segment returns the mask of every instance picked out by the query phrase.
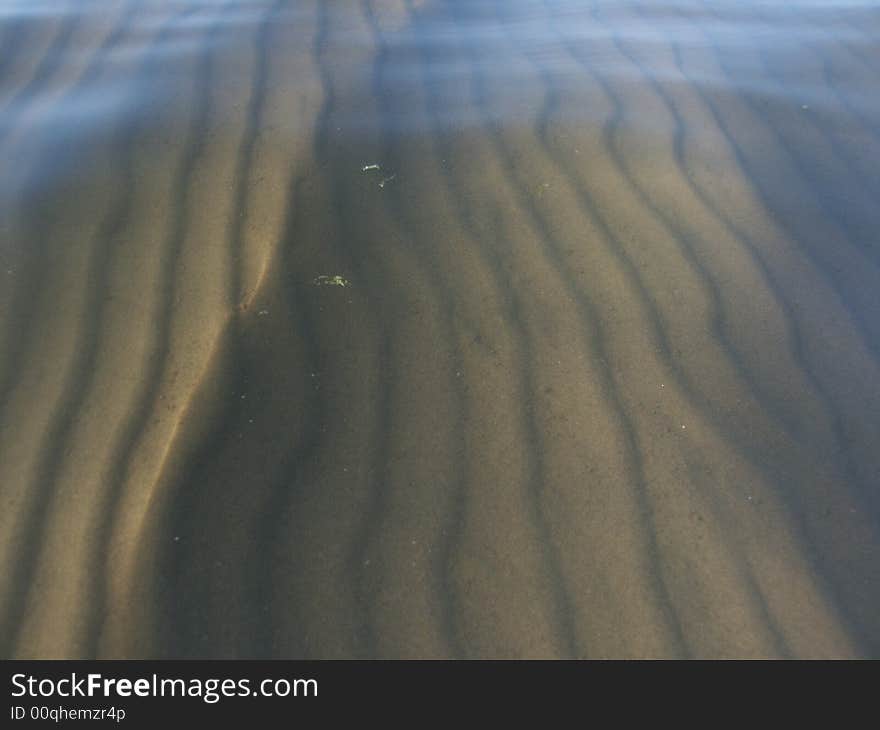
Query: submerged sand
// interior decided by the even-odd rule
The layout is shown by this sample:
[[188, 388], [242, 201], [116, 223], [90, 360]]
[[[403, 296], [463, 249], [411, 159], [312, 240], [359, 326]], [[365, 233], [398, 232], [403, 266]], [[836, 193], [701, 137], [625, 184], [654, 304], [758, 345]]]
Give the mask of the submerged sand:
[[[522, 2], [118, 2], [20, 20], [0, 18], [7, 48], [0, 78], [0, 463], [0, 656], [13, 657], [880, 657], [880, 168], [880, 109], [864, 102], [880, 68], [877, 13], [841, 14], [826, 36], [793, 33], [793, 50], [727, 42], [712, 4]], [[660, 14], [685, 37], [626, 33]], [[798, 8], [764, 19], [756, 5], [754, 22], [796, 21]], [[736, 84], [743, 77], [763, 80], [757, 91]], [[820, 96], [800, 99], [795, 80]]]

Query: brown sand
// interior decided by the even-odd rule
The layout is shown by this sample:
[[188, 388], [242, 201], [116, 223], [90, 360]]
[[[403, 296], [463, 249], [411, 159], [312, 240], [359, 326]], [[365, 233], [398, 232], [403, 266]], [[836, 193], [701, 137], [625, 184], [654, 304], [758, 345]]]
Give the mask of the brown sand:
[[[553, 62], [523, 40], [516, 2], [317, 2], [176, 6], [118, 1], [96, 14], [41, 18], [6, 63], [0, 88], [10, 122], [0, 129], [0, 276], [0, 653], [15, 657], [836, 657], [880, 656], [880, 257], [878, 118], [848, 96], [880, 66], [877, 45], [803, 39], [798, 73], [830, 100], [816, 112], [783, 93], [791, 70], [761, 47], [732, 49], [719, 41], [711, 9], [692, 4], [675, 19], [700, 42], [639, 42], [617, 30], [650, 18], [650, 3], [595, 3], [589, 45], [558, 2], [528, 4], [530, 29], [554, 40]], [[764, 99], [699, 81], [754, 68], [777, 93]], [[446, 74], [434, 46], [400, 43], [401, 35], [441, 25], [458, 73]], [[100, 92], [77, 108], [83, 88], [112, 90], [132, 106], [102, 112]], [[464, 32], [477, 20], [498, 30], [477, 44]], [[350, 286], [315, 286], [319, 275], [342, 275]]]

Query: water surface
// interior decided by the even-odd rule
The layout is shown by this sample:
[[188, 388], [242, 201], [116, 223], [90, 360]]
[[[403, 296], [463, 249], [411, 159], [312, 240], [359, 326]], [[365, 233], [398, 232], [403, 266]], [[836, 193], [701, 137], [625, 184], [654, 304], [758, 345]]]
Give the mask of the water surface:
[[0, 18], [0, 655], [21, 657], [879, 657], [880, 635], [880, 7], [876, 2], [495, 0], [2, 0]]

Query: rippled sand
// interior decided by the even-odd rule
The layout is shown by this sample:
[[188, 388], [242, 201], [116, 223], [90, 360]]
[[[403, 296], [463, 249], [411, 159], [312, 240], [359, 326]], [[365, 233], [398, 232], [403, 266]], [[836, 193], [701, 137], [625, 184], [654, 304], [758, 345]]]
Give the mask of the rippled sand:
[[880, 657], [880, 11], [870, 3], [515, 0], [276, 1], [12, 0], [0, 12], [0, 657]]

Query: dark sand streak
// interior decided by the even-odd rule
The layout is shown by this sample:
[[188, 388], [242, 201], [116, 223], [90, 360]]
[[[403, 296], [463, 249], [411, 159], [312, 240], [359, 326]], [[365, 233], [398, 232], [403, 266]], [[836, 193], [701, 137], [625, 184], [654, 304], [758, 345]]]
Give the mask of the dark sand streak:
[[[498, 251], [502, 250], [500, 213], [496, 210], [492, 215], [498, 227], [494, 241], [487, 241], [476, 225], [475, 216], [466, 194], [466, 180], [457, 181], [452, 171], [446, 168], [441, 176], [444, 185], [455, 205], [456, 218], [467, 232], [470, 245], [494, 284], [494, 296], [503, 303], [503, 323], [514, 335], [517, 352], [515, 359], [520, 363], [516, 377], [516, 401], [522, 405], [519, 417], [524, 434], [529, 432], [528, 403], [534, 395], [534, 388], [527, 385], [531, 346], [531, 340], [522, 322], [516, 289], [504, 270]], [[455, 139], [453, 134], [444, 130], [441, 122], [442, 100], [435, 91], [440, 81], [435, 78], [430, 55], [426, 50], [419, 48], [421, 78], [428, 98], [426, 102], [431, 128], [435, 162], [453, 160]], [[463, 475], [463, 487], [459, 493], [454, 515], [442, 557], [444, 581], [450, 594], [449, 600], [461, 622], [463, 596], [457, 596], [451, 574], [452, 566], [462, 547], [464, 518], [468, 511], [468, 491], [474, 488]], [[527, 460], [526, 469], [533, 483], [540, 472], [534, 456], [535, 449], [523, 449]], [[453, 628], [457, 655], [468, 656], [463, 627]], [[475, 417], [474, 408], [465, 397], [462, 407], [463, 418], [467, 420]], [[464, 476], [473, 469], [472, 456], [468, 455], [463, 465]], [[454, 287], [454, 279], [450, 279], [449, 287]], [[456, 276], [454, 270], [449, 277]]]
[[314, 56], [325, 91], [325, 100], [318, 117], [315, 141], [315, 156], [327, 177], [324, 183], [329, 211], [337, 222], [338, 230], [335, 242], [351, 276], [363, 291], [371, 322], [376, 356], [376, 382], [374, 396], [374, 428], [363, 437], [372, 445], [369, 451], [372, 455], [367, 471], [370, 495], [368, 503], [360, 520], [360, 527], [350, 541], [347, 564], [354, 591], [354, 600], [357, 616], [354, 631], [354, 657], [364, 658], [377, 656], [378, 640], [373, 628], [369, 597], [364, 574], [364, 554], [375, 526], [373, 519], [382, 512], [389, 450], [389, 436], [392, 413], [391, 404], [392, 375], [391, 332], [378, 301], [379, 293], [367, 274], [363, 260], [351, 244], [357, 237], [357, 231], [351, 223], [350, 215], [354, 202], [345, 180], [355, 172], [358, 158], [346, 153], [333, 139], [341, 96], [337, 93], [330, 44], [333, 33], [330, 14], [324, 3], [319, 3], [318, 26], [314, 47]]
[[[173, 184], [177, 204], [169, 224], [169, 232], [161, 251], [162, 261], [158, 285], [161, 305], [149, 349], [147, 373], [133, 411], [128, 414], [113, 452], [115, 456], [108, 471], [106, 501], [98, 510], [102, 517], [93, 557], [103, 568], [94, 572], [94, 605], [88, 635], [91, 654], [96, 655], [99, 649], [108, 571], [110, 567], [108, 551], [112, 528], [133, 451], [154, 408], [168, 353], [171, 322], [176, 298], [174, 282], [177, 262], [184, 240], [190, 182], [203, 148], [205, 124], [209, 111], [209, 100], [213, 47], [209, 42], [204, 53], [196, 65], [195, 87], [200, 91], [195, 98], [195, 109], [181, 149], [179, 166]], [[150, 48], [141, 70], [144, 81], [161, 69], [163, 40], [174, 31], [180, 21], [194, 14], [198, 8], [188, 8], [165, 21]], [[138, 125], [124, 128], [119, 145], [127, 191], [132, 188], [133, 158], [138, 141]], [[110, 230], [119, 233], [129, 214], [131, 195], [125, 195], [123, 208], [116, 214], [126, 218], [110, 223]], [[206, 40], [210, 40], [219, 28], [222, 7], [216, 19], [205, 33]]]
[[[732, 433], [726, 425], [718, 419], [717, 410], [708, 403], [695, 387], [695, 383], [675, 360], [670, 358], [669, 363], [672, 370], [680, 380], [683, 392], [696, 399], [694, 404], [725, 436], [725, 440], [745, 458], [761, 471], [767, 472], [771, 483], [780, 484], [785, 483], [786, 475], [794, 472], [794, 464], [784, 470], [778, 467], [774, 467], [771, 453], [761, 459], [755, 456], [765, 449], [764, 445], [749, 438], [747, 434]], [[611, 85], [597, 76], [597, 79], [614, 102], [618, 117], [622, 117], [622, 110]], [[818, 556], [814, 541], [806, 529], [802, 534], [801, 540], [805, 546], [813, 545], [812, 553], [814, 562], [818, 565]], [[626, 170], [613, 141], [613, 133], [609, 131], [607, 147], [616, 156], [616, 160], [622, 171]], [[662, 349], [667, 353], [671, 352], [667, 343]], [[802, 525], [804, 516], [803, 510], [799, 510]], [[658, 330], [662, 333], [663, 329], [658, 318]], [[829, 596], [836, 595], [835, 591], [827, 590]], [[572, 52], [576, 54], [576, 50], [571, 46]], [[694, 89], [699, 88], [694, 83]]]
[[[818, 398], [830, 424], [837, 452], [842, 455], [844, 482], [858, 485], [857, 496], [869, 510], [867, 514], [873, 514], [869, 497], [869, 486], [859, 474], [847, 450], [844, 424], [845, 416], [843, 407], [834, 400], [833, 396], [819, 378], [814, 367], [810, 365], [804, 348], [802, 331], [806, 324], [798, 319], [796, 308], [784, 293], [781, 285], [756, 244], [722, 209], [712, 202], [693, 177], [684, 160], [684, 144], [686, 132], [681, 116], [662, 82], [653, 75], [648, 67], [621, 49], [629, 57], [662, 99], [677, 123], [676, 160], [680, 172], [686, 179], [691, 190], [714, 216], [745, 249], [753, 262], [760, 269], [765, 285], [772, 293], [775, 301], [785, 315], [787, 332], [791, 340], [792, 355]], [[750, 377], [750, 383], [754, 382], [758, 401], [763, 404], [772, 403], [771, 394], [757, 388], [757, 380]], [[699, 98], [699, 93], [694, 84], [689, 84], [688, 91]], [[792, 429], [791, 435], [796, 437], [797, 431]]]
[[[550, 77], [538, 67], [537, 71], [544, 77], [547, 88], [546, 102], [537, 123], [535, 133], [550, 160], [568, 180], [580, 199], [584, 215], [593, 222], [600, 231], [608, 252], [631, 282], [649, 317], [649, 322], [658, 346], [672, 373], [676, 373], [677, 369], [671, 357], [661, 317], [635, 267], [627, 256], [611, 225], [600, 212], [588, 192], [579, 181], [568, 160], [552, 148], [547, 135], [547, 122], [558, 105], [559, 93]], [[648, 552], [655, 564], [653, 579], [659, 602], [665, 613], [669, 630], [682, 651], [688, 651], [684, 633], [676, 616], [668, 590], [663, 582], [662, 560], [655, 531], [652, 527], [652, 508], [648, 497], [646, 475], [641, 456], [642, 448], [636, 427], [619, 392], [621, 386], [608, 364], [610, 359], [604, 343], [608, 336], [603, 332], [600, 318], [594, 314], [585, 314], [584, 322], [594, 322], [593, 344], [597, 359], [603, 366], [606, 390], [623, 425], [630, 448], [630, 458], [635, 474], [635, 484], [648, 539]], [[589, 294], [583, 291], [559, 254], [560, 246], [556, 241], [551, 228], [539, 211], [533, 209], [532, 213], [543, 232], [543, 239], [554, 248], [554, 260], [572, 296], [586, 312], [596, 311], [598, 304], [587, 304]], [[615, 107], [615, 115], [604, 125], [603, 132], [608, 150], [613, 150], [614, 127], [619, 123], [620, 108], [618, 103]], [[522, 206], [529, 209], [533, 207], [522, 192]], [[511, 168], [511, 180], [516, 180], [516, 172]], [[548, 5], [548, 12], [553, 18], [553, 10]]]
[[[19, 282], [6, 319], [12, 323], [0, 349], [3, 359], [0, 375], [0, 415], [21, 370], [21, 364], [35, 328], [30, 326], [33, 308], [31, 304], [33, 292], [41, 278], [41, 274], [45, 267], [45, 253], [43, 249], [43, 223], [38, 212], [34, 211], [32, 215], [32, 229], [27, 238], [38, 243], [27, 247], [21, 252], [24, 262], [17, 278]], [[60, 27], [34, 74], [0, 109], [0, 145], [18, 126], [18, 121], [39, 95], [41, 87], [48, 83], [52, 74], [59, 66], [73, 31], [80, 18], [74, 12], [59, 22]], [[59, 153], [70, 157], [70, 151], [59, 145], [50, 159], [57, 165]], [[67, 98], [72, 98], [82, 85], [81, 81], [73, 85]], [[37, 179], [36, 168], [31, 170], [31, 179]], [[26, 192], [31, 186], [26, 182], [21, 188]], [[25, 200], [21, 202], [25, 209], [32, 204]], [[96, 70], [100, 67], [94, 62], [91, 69]]]
[[[831, 232], [836, 227], [843, 235], [833, 237], [839, 243], [846, 244], [850, 249], [849, 254], [859, 260], [860, 267], [854, 272], [850, 269], [847, 273], [857, 273], [867, 276], [872, 268], [867, 261], [862, 261], [864, 253], [853, 235], [852, 226], [833, 208], [828, 205], [817, 183], [809, 174], [802, 156], [789, 139], [748, 94], [742, 94], [739, 99], [763, 125], [774, 139], [774, 147], [797, 172], [796, 176], [786, 176], [775, 185], [770, 182], [772, 178], [767, 169], [763, 174], [757, 174], [744, 167], [752, 182], [761, 193], [769, 210], [776, 211], [781, 207], [773, 202], [779, 190], [788, 190], [798, 183], [803, 187], [811, 209], [822, 211], [826, 219], [832, 221]], [[779, 213], [776, 221], [789, 231], [792, 239], [798, 241], [802, 251], [826, 277], [846, 307], [851, 317], [862, 332], [865, 346], [870, 350], [875, 360], [880, 364], [880, 319], [866, 317], [863, 313], [877, 309], [877, 294], [880, 290], [880, 275], [872, 275], [869, 279], [874, 286], [862, 287], [853, 286], [842, 279], [836, 259], [839, 255], [838, 249], [834, 250], [835, 256], [831, 257], [825, 247], [817, 242], [815, 230], [804, 228], [796, 216]], [[721, 69], [730, 76], [734, 76], [719, 45], [702, 25], [696, 25], [705, 35]], [[872, 295], [867, 301], [857, 296]]]
[[0, 109], [2, 113], [0, 131], [0, 142], [3, 137], [2, 133], [15, 128], [17, 119], [27, 108], [27, 101], [38, 98], [41, 91], [51, 80], [52, 76], [61, 66], [76, 28], [83, 21], [83, 15], [76, 12], [74, 7], [70, 7], [69, 12], [63, 13], [57, 32], [42, 58], [33, 75], [27, 82], [18, 86], [18, 90], [6, 102], [5, 106]]
[[[755, 173], [747, 159], [750, 149], [737, 141], [724, 116], [713, 99], [694, 81], [691, 86], [711, 111], [719, 130], [723, 133], [735, 155], [743, 173], [770, 210], [774, 209], [771, 192], [762, 181], [762, 175]], [[830, 596], [841, 596], [834, 601], [839, 610], [845, 613], [850, 630], [859, 634], [867, 645], [871, 645], [867, 638], [871, 633], [862, 620], [851, 615], [850, 606], [860, 606], [859, 601], [845, 600], [845, 591], [851, 587], [849, 581], [829, 575], [823, 570], [822, 579], [829, 584], [825, 591]], [[804, 245], [803, 239], [785, 217], [778, 216], [774, 219], [778, 225], [789, 233], [791, 239], [799, 244], [799, 249], [825, 277], [829, 285], [840, 297], [842, 305], [852, 314], [855, 325], [860, 328], [861, 318], [856, 316], [851, 305], [843, 296], [836, 279], [828, 270], [835, 270], [834, 265], [815, 260], [812, 249]], [[815, 566], [821, 566], [823, 562], [815, 543], [815, 537], [807, 520], [808, 504], [799, 493], [789, 490], [787, 494], [788, 502], [798, 515], [802, 534], [801, 539]], [[791, 469], [777, 467], [770, 472], [772, 483], [784, 484]], [[876, 515], [870, 496], [862, 492], [858, 497], [869, 504], [869, 515]], [[677, 63], [681, 72], [686, 78], [690, 78], [677, 51]], [[753, 108], [756, 116], [769, 126], [763, 115]], [[839, 427], [832, 424], [839, 438], [844, 440]], [[770, 464], [758, 463], [761, 468], [771, 468]], [[867, 562], [863, 569], [870, 573], [870, 567]], [[870, 347], [871, 340], [867, 336], [865, 343]], [[714, 45], [710, 45], [714, 52], [718, 52]], [[774, 129], [777, 139], [780, 134]], [[845, 468], [851, 473], [851, 466]], [[873, 520], [876, 529], [876, 516]]]
[[[755, 245], [704, 192], [694, 178], [685, 161], [684, 148], [689, 132], [682, 116], [663, 83], [651, 70], [650, 66], [641, 62], [625, 48], [624, 43], [609, 24], [605, 24], [617, 49], [638, 71], [662, 100], [674, 121], [674, 157], [678, 171], [690, 190], [711, 215], [744, 250], [749, 259], [760, 271], [763, 282], [784, 314], [786, 331], [792, 343], [792, 356], [819, 396], [826, 411], [833, 414], [833, 404], [820, 385], [804, 359], [799, 329], [794, 319], [792, 306], [783, 296]], [[661, 219], [685, 249], [683, 256], [692, 264], [711, 293], [713, 312], [711, 316], [712, 330], [737, 372], [754, 394], [755, 398], [794, 439], [799, 434], [796, 425], [777, 409], [771, 392], [763, 388], [758, 377], [750, 372], [746, 362], [725, 330], [733, 320], [722, 304], [723, 298], [709, 270], [701, 263], [693, 246], [689, 241], [691, 234], [686, 232], [650, 200], [649, 193], [642, 191], [633, 175], [631, 182], [654, 215]], [[764, 621], [771, 633], [777, 654], [782, 657], [791, 657], [791, 651], [771, 613], [751, 567], [747, 563], [742, 566], [744, 578], [751, 594], [757, 598]], [[722, 515], [722, 506], [711, 490], [705, 490], [704, 497], [711, 501], [715, 515]], [[734, 545], [734, 535], [721, 523], [729, 544]], [[692, 467], [692, 480], [698, 484], [701, 479]], [[712, 413], [712, 408], [704, 406], [707, 415]], [[735, 437], [742, 443], [744, 434]], [[610, 84], [604, 86], [610, 94]]]
[[[439, 620], [450, 646], [452, 657], [464, 657], [464, 652], [455, 615], [455, 592], [448, 573], [448, 555], [460, 529], [460, 505], [466, 488], [465, 477], [465, 466], [463, 462], [453, 468], [450, 490], [451, 517], [440, 530], [440, 547], [434, 560], [434, 601], [440, 609]], [[362, 0], [362, 7], [376, 44], [376, 53], [372, 73], [371, 88], [380, 106], [379, 113], [382, 131], [377, 158], [394, 168], [398, 142], [392, 134], [394, 84], [385, 81], [385, 73], [394, 66], [385, 35], [378, 23], [371, 0]], [[443, 313], [442, 327], [450, 354], [450, 366], [456, 373], [463, 370], [461, 347], [456, 343], [456, 329], [454, 323], [454, 302], [449, 283], [442, 282], [439, 272], [443, 270], [427, 246], [422, 254], [415, 245], [410, 251], [417, 257], [420, 280], [426, 282], [433, 298], [440, 300]], [[419, 234], [418, 224], [410, 219], [408, 206], [400, 194], [401, 184], [389, 188], [389, 195], [385, 198], [390, 217], [395, 220], [406, 241], [417, 241]], [[465, 450], [462, 423], [466, 413], [464, 384], [459, 379], [451, 378], [451, 400], [455, 403], [452, 429], [456, 434], [454, 451], [463, 454]], [[383, 525], [385, 505], [378, 502], [370, 519], [370, 524]], [[407, 22], [414, 22], [411, 14]]]
[[[15, 642], [15, 627], [19, 626], [27, 603], [29, 581], [24, 578], [32, 572], [41, 553], [40, 548], [47, 528], [46, 519], [52, 500], [53, 489], [65, 456], [65, 442], [76, 423], [79, 410], [93, 386], [94, 366], [100, 345], [106, 274], [112, 259], [113, 244], [128, 222], [131, 201], [132, 181], [130, 151], [140, 131], [135, 119], [124, 119], [118, 126], [119, 140], [113, 144], [119, 155], [122, 182], [119, 198], [113, 205], [96, 238], [91, 245], [89, 284], [85, 286], [89, 294], [83, 317], [83, 330], [79, 338], [78, 349], [66, 379], [62, 401], [58, 404], [55, 416], [46, 434], [41, 450], [46, 456], [29, 492], [33, 504], [25, 527], [20, 528], [22, 543], [18, 550], [22, 556], [15, 564], [15, 576], [11, 582], [20, 588], [6, 597], [6, 605], [0, 613], [3, 617], [3, 627], [0, 634], [9, 645], [0, 645], [0, 654], [9, 655]], [[155, 63], [162, 40], [161, 32], [153, 44], [143, 68], [143, 80], [149, 79], [150, 64]], [[100, 71], [104, 48], [100, 50], [81, 83], [91, 81]], [[193, 11], [188, 10], [169, 19], [165, 27], [170, 33], [178, 21]], [[103, 571], [94, 571], [97, 578]]]
[[[558, 547], [548, 524], [544, 504], [546, 484], [545, 469], [542, 459], [541, 434], [534, 417], [534, 411], [526, 406], [524, 413], [526, 433], [531, 443], [529, 461], [530, 516], [536, 530], [553, 591], [553, 608], [556, 618], [560, 644], [570, 657], [582, 656], [585, 648], [580, 646], [573, 620], [572, 599], [563, 574]], [[541, 239], [549, 244], [555, 240], [550, 228], [535, 209], [529, 196], [521, 186], [502, 132], [491, 119], [485, 88], [487, 82], [480, 71], [480, 64], [470, 45], [464, 49], [470, 59], [476, 106], [483, 112], [483, 127], [501, 166], [506, 172], [506, 180], [524, 212], [541, 235]], [[574, 293], [570, 279], [562, 274], [564, 267], [554, 250], [548, 257], [569, 291], [580, 306], [582, 318], [588, 328], [596, 320], [580, 298]], [[534, 360], [527, 341], [523, 339], [523, 388], [527, 398], [535, 396], [534, 374], [528, 364]], [[457, 22], [462, 23], [462, 14], [454, 12], [452, 16]]]
[[[690, 188], [711, 213], [731, 232], [733, 238], [746, 248], [753, 261], [761, 270], [765, 283], [773, 294], [777, 304], [786, 315], [788, 331], [792, 340], [794, 358], [817, 395], [830, 423], [837, 450], [844, 458], [842, 469], [847, 483], [860, 484], [860, 479], [847, 455], [843, 425], [843, 413], [806, 361], [800, 331], [801, 327], [794, 319], [795, 308], [783, 295], [757, 248], [745, 233], [739, 232], [724, 213], [713, 204], [694, 181], [684, 162], [683, 144], [686, 132], [681, 117], [669, 96], [647, 67], [628, 55], [617, 40], [618, 46], [623, 54], [630, 59], [663, 100], [676, 122], [676, 159], [679, 170], [686, 179]], [[718, 311], [715, 316], [717, 338], [728, 351], [728, 356], [734, 363], [739, 373], [754, 393], [756, 401], [768, 410], [790, 436], [808, 449], [810, 444], [803, 443], [795, 423], [788, 420], [775, 406], [772, 394], [762, 388], [759, 380], [750, 373], [745, 363], [738, 354], [732, 341], [725, 336], [722, 323], [734, 321], [721, 307], [721, 299], [711, 276], [691, 253], [705, 280], [706, 285], [711, 287]], [[731, 432], [729, 425], [727, 437], [743, 444], [743, 453], [760, 451], [762, 447], [758, 444], [751, 443], [748, 434], [741, 429]], [[675, 236], [683, 241], [687, 240], [686, 233], [676, 230]], [[865, 485], [861, 484], [859, 498], [865, 500]], [[651, 204], [657, 215], [666, 218], [662, 211]], [[670, 219], [669, 228], [679, 228]], [[712, 413], [714, 409], [707, 407], [706, 414]]]

